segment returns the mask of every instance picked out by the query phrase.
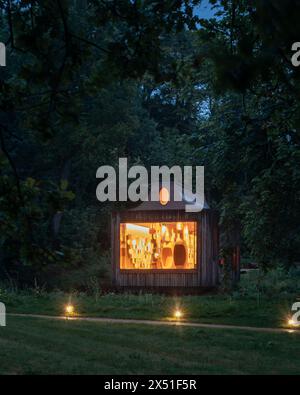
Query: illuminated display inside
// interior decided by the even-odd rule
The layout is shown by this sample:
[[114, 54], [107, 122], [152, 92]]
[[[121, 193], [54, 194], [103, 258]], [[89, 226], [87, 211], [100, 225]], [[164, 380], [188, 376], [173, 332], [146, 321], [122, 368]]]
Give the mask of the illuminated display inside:
[[195, 269], [196, 263], [196, 222], [169, 222], [163, 223], [157, 222], [155, 223], [142, 223], [136, 224], [132, 223], [120, 224], [120, 268], [126, 270], [172, 270], [185, 269], [183, 270]]

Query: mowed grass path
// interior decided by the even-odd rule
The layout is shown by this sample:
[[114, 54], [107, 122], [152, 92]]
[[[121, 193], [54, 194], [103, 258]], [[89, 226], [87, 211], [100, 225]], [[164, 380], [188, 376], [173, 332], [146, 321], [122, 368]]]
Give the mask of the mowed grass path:
[[141, 325], [109, 324], [67, 321], [47, 320], [24, 317], [8, 317], [7, 328], [0, 328], [0, 374], [195, 374], [300, 374], [300, 337], [292, 334], [271, 334], [175, 327], [150, 327]]

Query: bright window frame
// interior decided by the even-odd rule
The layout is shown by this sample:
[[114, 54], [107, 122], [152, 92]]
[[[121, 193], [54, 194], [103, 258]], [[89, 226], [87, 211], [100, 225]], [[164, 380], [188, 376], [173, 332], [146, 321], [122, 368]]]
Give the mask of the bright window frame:
[[[135, 273], [146, 272], [154, 272], [163, 273], [167, 272], [180, 273], [180, 272], [191, 273], [198, 270], [198, 253], [199, 245], [198, 222], [194, 220], [183, 220], [179, 221], [174, 220], [164, 221], [136, 221], [131, 221], [121, 222], [119, 228], [119, 268], [121, 272]], [[190, 249], [193, 248], [193, 264], [181, 265], [175, 266], [174, 258], [175, 240], [173, 242], [173, 263], [170, 268], [168, 264], [166, 267], [153, 267], [154, 264], [151, 260], [151, 265], [149, 265], [149, 258], [146, 267], [129, 267], [124, 260], [128, 258], [127, 243], [124, 239], [124, 235], [126, 238], [126, 230], [124, 234], [124, 229], [127, 225], [136, 227], [137, 232], [144, 231], [138, 227], [142, 228], [149, 224], [149, 229], [152, 225], [169, 226], [173, 229], [179, 224], [183, 224], [182, 235], [185, 231], [185, 226], [193, 225], [193, 236], [194, 242], [192, 247], [185, 248], [187, 255], [190, 254]], [[177, 245], [182, 245], [182, 242]]]

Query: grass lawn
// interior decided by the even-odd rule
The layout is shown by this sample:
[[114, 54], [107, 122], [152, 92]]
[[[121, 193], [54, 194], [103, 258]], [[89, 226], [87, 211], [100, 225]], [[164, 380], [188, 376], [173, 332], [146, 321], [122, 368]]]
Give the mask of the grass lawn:
[[8, 317], [7, 328], [0, 328], [0, 374], [300, 374], [300, 336], [291, 334], [273, 334], [177, 327], [151, 327], [140, 325], [123, 325], [67, 321], [46, 320], [21, 317]]
[[[144, 294], [136, 295], [127, 293], [121, 294], [112, 293], [104, 295], [96, 292], [93, 296], [83, 293], [75, 292], [68, 294], [60, 291], [47, 293], [37, 289], [14, 292], [6, 289], [0, 285], [0, 302], [6, 303], [7, 313], [63, 315], [65, 304], [72, 303], [75, 307], [77, 314], [83, 316], [135, 319], [167, 320], [173, 317], [175, 308], [179, 307], [184, 313], [184, 319], [190, 321], [214, 324], [222, 324], [263, 327], [285, 327], [288, 319], [291, 315], [291, 307], [300, 298], [300, 271], [291, 275], [281, 274], [276, 271], [267, 275], [264, 279], [247, 276], [243, 276], [238, 292], [234, 292], [230, 295], [218, 294], [195, 296], [181, 296], [175, 297], [151, 294]], [[258, 283], [263, 292], [257, 292]]]
[[180, 307], [184, 313], [184, 319], [196, 322], [265, 327], [282, 327], [286, 325], [288, 315], [291, 313], [291, 307], [295, 300], [274, 300], [267, 298], [261, 299], [259, 302], [250, 298], [236, 299], [226, 295], [169, 297], [157, 295], [108, 294], [97, 298], [81, 294], [68, 295], [63, 293], [25, 294], [0, 294], [0, 300], [6, 304], [8, 313], [64, 315], [64, 306], [70, 302], [74, 305], [78, 314], [82, 316], [139, 319], [167, 320], [172, 318], [175, 307]]

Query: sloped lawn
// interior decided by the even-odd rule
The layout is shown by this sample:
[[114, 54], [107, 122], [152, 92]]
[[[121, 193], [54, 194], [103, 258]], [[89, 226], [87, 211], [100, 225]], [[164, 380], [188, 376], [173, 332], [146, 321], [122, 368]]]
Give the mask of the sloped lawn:
[[0, 374], [195, 374], [300, 374], [300, 336], [291, 334], [266, 334], [248, 332], [228, 331], [175, 327], [149, 327], [141, 325], [122, 325], [68, 321], [44, 320], [21, 317], [8, 317], [7, 328], [0, 328]]

